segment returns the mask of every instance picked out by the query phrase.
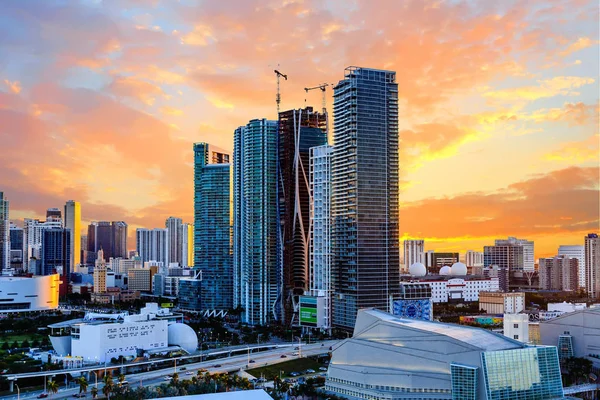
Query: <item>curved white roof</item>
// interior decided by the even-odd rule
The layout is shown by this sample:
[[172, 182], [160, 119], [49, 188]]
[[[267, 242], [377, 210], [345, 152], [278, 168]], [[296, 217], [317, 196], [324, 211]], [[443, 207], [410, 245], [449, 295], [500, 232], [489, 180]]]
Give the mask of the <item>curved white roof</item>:
[[360, 337], [360, 332], [365, 330], [374, 323], [369, 321], [367, 326], [358, 326], [361, 322], [361, 312], [376, 318], [381, 321], [401, 327], [447, 336], [478, 348], [484, 351], [493, 351], [526, 348], [525, 344], [482, 328], [476, 328], [453, 324], [411, 319], [403, 319], [375, 309], [364, 309], [359, 311], [355, 330], [354, 337]]

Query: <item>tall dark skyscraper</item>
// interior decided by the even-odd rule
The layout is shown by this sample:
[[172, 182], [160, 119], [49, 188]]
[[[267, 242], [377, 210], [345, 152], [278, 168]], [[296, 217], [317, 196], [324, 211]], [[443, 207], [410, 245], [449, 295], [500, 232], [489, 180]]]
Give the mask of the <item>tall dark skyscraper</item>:
[[358, 308], [374, 307], [385, 310], [388, 306], [389, 296], [399, 289], [399, 232], [398, 153], [398, 89], [395, 72], [348, 66], [345, 71], [345, 77], [334, 88], [334, 143], [332, 159], [332, 213], [333, 223], [332, 242], [333, 262], [332, 269], [333, 291], [333, 325], [348, 329], [353, 329]]
[[9, 216], [9, 202], [6, 198], [3, 192], [0, 192], [0, 271], [10, 268], [10, 235], [9, 231], [10, 227]]
[[10, 260], [11, 268], [14, 270], [23, 269], [24, 230], [21, 228], [11, 224], [10, 229]]
[[233, 174], [234, 184], [234, 231], [233, 235], [234, 249], [234, 306], [241, 306], [244, 310], [241, 320], [252, 325], [264, 325], [282, 319], [282, 291], [283, 277], [278, 256], [277, 239], [278, 230], [277, 195], [277, 136], [278, 122], [264, 119], [253, 119], [247, 125], [237, 128], [234, 133], [234, 170]]
[[278, 249], [284, 253], [279, 256], [282, 264], [279, 268], [283, 271], [284, 317], [286, 323], [292, 322], [294, 311], [297, 307], [299, 295], [303, 295], [308, 289], [309, 261], [309, 225], [310, 221], [309, 148], [327, 144], [327, 118], [326, 114], [314, 112], [312, 107], [307, 107], [303, 109], [284, 111], [279, 114], [278, 152], [278, 194], [280, 231], [278, 237]]
[[65, 282], [69, 282], [70, 274], [70, 256], [71, 230], [64, 228], [51, 228], [42, 230], [41, 263], [39, 263], [42, 269], [35, 274], [44, 275], [49, 275], [55, 272], [60, 274], [64, 277]]
[[97, 225], [96, 232], [96, 245], [97, 251], [103, 249], [105, 261], [112, 257], [113, 233], [112, 226], [110, 222], [106, 221], [99, 221]]
[[112, 227], [112, 253], [111, 257], [115, 258], [119, 257], [123, 258], [127, 258], [127, 245], [128, 225], [123, 221], [113, 221], [111, 225]]
[[195, 188], [194, 203], [195, 219], [194, 224], [195, 228], [194, 232], [195, 250], [194, 271], [202, 273], [202, 280], [190, 279], [180, 279], [180, 306], [185, 309], [212, 311], [225, 311], [233, 308], [233, 261], [231, 233], [230, 158], [227, 152], [207, 143], [195, 143], [193, 148], [194, 152], [194, 182]]

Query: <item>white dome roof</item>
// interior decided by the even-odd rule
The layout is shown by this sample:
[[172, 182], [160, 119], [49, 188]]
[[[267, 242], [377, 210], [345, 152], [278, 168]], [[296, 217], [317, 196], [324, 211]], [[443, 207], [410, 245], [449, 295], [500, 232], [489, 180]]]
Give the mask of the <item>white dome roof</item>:
[[458, 276], [463, 276], [467, 275], [467, 267], [464, 263], [460, 262], [459, 262], [452, 264], [451, 271], [451, 275]]
[[417, 262], [417, 263], [412, 264], [409, 269], [409, 271], [410, 275], [415, 276], [425, 276], [427, 273], [426, 267], [421, 263]]
[[170, 345], [179, 346], [190, 354], [196, 351], [198, 346], [198, 339], [196, 334], [193, 329], [189, 326], [185, 324], [181, 323], [174, 323], [168, 326], [168, 344]]
[[448, 266], [444, 266], [440, 269], [439, 274], [442, 275], [450, 275], [451, 273], [451, 268]]

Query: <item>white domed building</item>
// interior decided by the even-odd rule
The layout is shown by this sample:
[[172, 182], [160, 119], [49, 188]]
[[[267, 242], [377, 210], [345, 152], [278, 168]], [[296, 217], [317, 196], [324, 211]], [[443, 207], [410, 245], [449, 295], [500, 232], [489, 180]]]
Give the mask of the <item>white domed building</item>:
[[193, 329], [189, 326], [182, 323], [173, 323], [168, 326], [168, 346], [179, 346], [188, 353], [192, 353], [196, 351], [198, 346], [198, 339], [196, 334]]
[[464, 263], [460, 262], [459, 262], [452, 264], [451, 271], [451, 275], [456, 276], [466, 276], [467, 274], [467, 267]]
[[409, 271], [410, 275], [414, 276], [419, 277], [425, 276], [427, 274], [427, 270], [424, 264], [418, 262], [413, 264], [409, 267]]
[[444, 266], [440, 269], [439, 274], [440, 275], [444, 275], [444, 276], [452, 274], [451, 273], [451, 267], [449, 266]]

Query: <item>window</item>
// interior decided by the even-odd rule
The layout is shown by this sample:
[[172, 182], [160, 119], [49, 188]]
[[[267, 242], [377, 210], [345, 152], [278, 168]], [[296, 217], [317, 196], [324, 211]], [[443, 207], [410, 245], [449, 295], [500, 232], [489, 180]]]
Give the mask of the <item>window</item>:
[[519, 325], [518, 327], [518, 324], [514, 324], [514, 328], [517, 329], [518, 329]]
[[519, 339], [519, 335], [514, 335], [514, 339], [517, 340]]

